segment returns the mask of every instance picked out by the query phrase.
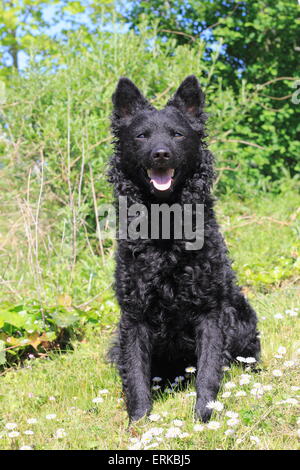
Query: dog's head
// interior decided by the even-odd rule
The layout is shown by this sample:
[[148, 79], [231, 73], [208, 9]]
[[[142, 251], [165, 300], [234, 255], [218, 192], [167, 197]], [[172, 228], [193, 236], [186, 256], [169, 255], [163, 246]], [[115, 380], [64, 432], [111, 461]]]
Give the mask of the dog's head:
[[204, 103], [204, 95], [195, 76], [188, 76], [182, 83], [173, 97], [162, 110], [158, 110], [151, 106], [138, 89], [128, 78], [120, 78], [113, 99], [114, 109], [112, 119], [112, 128], [117, 140], [120, 157], [120, 163], [127, 176], [139, 186], [147, 190], [160, 199], [167, 199], [180, 185], [188, 175], [192, 175], [196, 170], [199, 157], [200, 144], [204, 136], [204, 127], [205, 115], [203, 111]]

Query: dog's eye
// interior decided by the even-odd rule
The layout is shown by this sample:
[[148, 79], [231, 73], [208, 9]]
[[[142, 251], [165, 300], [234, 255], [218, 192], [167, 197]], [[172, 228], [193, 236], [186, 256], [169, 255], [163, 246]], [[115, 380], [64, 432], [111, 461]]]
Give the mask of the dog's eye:
[[138, 139], [142, 139], [146, 138], [146, 135], [143, 133], [139, 134], [137, 137]]
[[183, 137], [183, 134], [182, 134], [178, 132], [174, 132], [174, 137]]

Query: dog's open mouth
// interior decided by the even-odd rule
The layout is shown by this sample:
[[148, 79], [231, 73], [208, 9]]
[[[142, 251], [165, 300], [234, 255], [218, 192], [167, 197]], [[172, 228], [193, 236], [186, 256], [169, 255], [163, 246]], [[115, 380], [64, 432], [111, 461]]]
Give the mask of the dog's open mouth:
[[165, 191], [169, 189], [171, 187], [172, 181], [173, 175], [174, 177], [175, 170], [171, 168], [153, 168], [147, 170], [147, 173], [150, 179], [150, 181], [157, 190], [161, 191]]

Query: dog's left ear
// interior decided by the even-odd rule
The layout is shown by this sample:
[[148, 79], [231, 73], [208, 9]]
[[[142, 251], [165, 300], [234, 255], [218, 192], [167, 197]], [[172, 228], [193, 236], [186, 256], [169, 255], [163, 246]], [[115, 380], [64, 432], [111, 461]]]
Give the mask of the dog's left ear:
[[150, 106], [148, 102], [141, 93], [140, 91], [132, 81], [125, 77], [121, 77], [117, 85], [115, 92], [112, 97], [112, 99], [114, 106], [114, 113], [115, 117], [120, 118], [124, 118], [132, 116], [136, 111], [145, 107]]
[[194, 118], [201, 114], [204, 106], [205, 98], [204, 94], [201, 89], [200, 85], [197, 79], [194, 75], [190, 75], [182, 82], [175, 94], [167, 104], [167, 106], [172, 106], [177, 107], [181, 111], [189, 116], [189, 117]]

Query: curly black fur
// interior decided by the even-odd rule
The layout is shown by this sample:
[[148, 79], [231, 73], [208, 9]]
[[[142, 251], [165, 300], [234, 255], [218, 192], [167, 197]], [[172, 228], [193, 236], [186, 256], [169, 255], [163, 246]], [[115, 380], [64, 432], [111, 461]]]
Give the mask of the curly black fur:
[[[151, 377], [160, 376], [173, 382], [175, 375], [182, 375], [187, 366], [195, 366], [197, 398], [195, 411], [196, 417], [208, 422], [212, 411], [206, 407], [208, 401], [215, 400], [222, 379], [223, 367], [230, 364], [238, 356], [259, 358], [260, 346], [258, 337], [256, 313], [249, 304], [238, 286], [227, 255], [227, 250], [215, 218], [211, 190], [214, 177], [213, 156], [204, 143], [205, 129], [204, 96], [195, 77], [191, 76], [186, 78], [165, 108], [159, 111], [151, 106], [132, 82], [126, 78], [121, 78], [113, 96], [114, 110], [112, 118], [112, 127], [115, 138], [115, 152], [110, 162], [109, 180], [114, 186], [116, 201], [119, 196], [127, 196], [128, 205], [142, 202], [148, 209], [152, 203], [204, 204], [204, 244], [201, 250], [186, 250], [185, 240], [119, 239], [116, 261], [115, 291], [122, 312], [117, 339], [110, 352], [110, 359], [117, 364], [122, 380], [130, 420], [138, 420], [151, 411]], [[170, 162], [177, 175], [168, 191], [157, 191], [147, 178], [145, 170], [157, 166], [161, 168], [170, 167]], [[163, 147], [165, 154], [160, 153], [157, 149]]]

